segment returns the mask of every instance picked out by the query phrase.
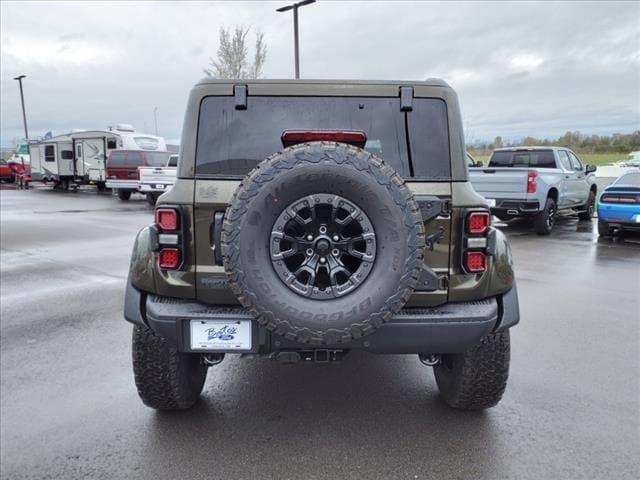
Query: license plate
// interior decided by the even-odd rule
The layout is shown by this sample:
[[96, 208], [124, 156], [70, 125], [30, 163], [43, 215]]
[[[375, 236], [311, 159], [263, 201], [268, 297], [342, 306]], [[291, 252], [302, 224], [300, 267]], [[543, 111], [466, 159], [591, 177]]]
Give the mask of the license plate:
[[248, 320], [225, 321], [221, 320], [190, 320], [191, 342], [191, 349], [196, 350], [250, 350], [252, 347], [252, 322]]
[[164, 189], [165, 187], [165, 185], [163, 184], [155, 184], [154, 188], [159, 189]]
[[489, 207], [491, 208], [495, 207], [496, 203], [496, 200], [494, 199], [486, 199], [487, 202]]

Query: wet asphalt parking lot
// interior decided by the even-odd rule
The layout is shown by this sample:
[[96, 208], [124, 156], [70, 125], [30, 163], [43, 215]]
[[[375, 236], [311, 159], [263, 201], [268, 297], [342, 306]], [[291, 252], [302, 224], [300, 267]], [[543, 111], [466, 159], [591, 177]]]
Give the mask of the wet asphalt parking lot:
[[290, 478], [498, 479], [507, 478], [639, 478], [640, 468], [640, 236], [601, 241], [594, 232], [595, 224], [562, 218], [550, 238], [540, 238], [522, 225], [503, 226], [513, 244], [522, 320], [512, 332], [512, 363], [509, 384], [501, 404], [481, 414], [450, 410], [439, 401], [432, 372], [413, 356], [380, 356], [352, 353], [341, 364], [285, 366], [262, 360], [245, 360], [232, 356], [210, 370], [202, 399], [191, 411], [170, 414], [151, 411], [137, 399], [130, 364], [130, 326], [121, 317], [129, 255], [137, 230], [152, 221], [152, 211], [141, 198], [127, 202], [88, 190], [74, 193], [4, 190], [0, 192], [1, 216], [1, 444], [1, 477], [8, 479], [37, 478], [173, 479]]

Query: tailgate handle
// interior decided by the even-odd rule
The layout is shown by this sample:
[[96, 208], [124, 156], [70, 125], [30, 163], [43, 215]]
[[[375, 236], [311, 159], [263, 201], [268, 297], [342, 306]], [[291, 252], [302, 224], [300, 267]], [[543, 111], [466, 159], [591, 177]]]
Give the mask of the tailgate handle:
[[222, 228], [223, 222], [224, 212], [215, 212], [214, 216], [213, 229], [213, 238], [214, 256], [214, 260], [216, 265], [223, 265], [221, 247], [221, 238]]

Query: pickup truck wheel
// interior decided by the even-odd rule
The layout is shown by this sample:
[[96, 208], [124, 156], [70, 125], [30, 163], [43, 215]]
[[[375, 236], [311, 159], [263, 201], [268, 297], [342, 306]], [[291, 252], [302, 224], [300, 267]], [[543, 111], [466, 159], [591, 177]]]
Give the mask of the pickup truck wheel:
[[199, 355], [178, 352], [176, 348], [168, 343], [163, 337], [146, 327], [135, 326], [133, 330], [132, 347], [133, 368], [136, 387], [139, 395], [145, 405], [158, 410], [173, 410], [188, 409], [196, 403], [203, 388], [207, 373], [207, 368], [201, 361]]
[[150, 206], [155, 206], [157, 199], [159, 196], [158, 194], [151, 192], [150, 192], [146, 194], [146, 200]]
[[547, 198], [544, 209], [540, 212], [534, 217], [534, 226], [535, 230], [538, 235], [549, 235], [551, 232], [555, 224], [556, 210], [556, 204], [553, 198]]
[[118, 198], [123, 201], [126, 201], [130, 199], [131, 193], [131, 192], [127, 190], [123, 190], [119, 189], [117, 192]]
[[588, 200], [585, 206], [585, 210], [581, 211], [578, 215], [579, 220], [586, 220], [588, 221], [592, 219], [594, 213], [595, 205], [595, 195], [592, 190], [589, 194]]
[[436, 380], [442, 399], [450, 406], [457, 409], [470, 410], [480, 410], [495, 406], [501, 399], [506, 387], [508, 376], [510, 357], [510, 341], [509, 330], [496, 332], [483, 337], [480, 342], [463, 353], [443, 355], [439, 364], [433, 367]]
[[608, 223], [604, 221], [600, 220], [598, 222], [598, 232], [599, 236], [605, 237], [609, 237], [612, 236], [612, 230]]
[[335, 345], [371, 334], [403, 307], [415, 288], [422, 264], [425, 243], [423, 220], [413, 195], [397, 172], [367, 151], [350, 145], [332, 142], [311, 142], [290, 147], [267, 158], [244, 179], [237, 189], [224, 217], [221, 248], [224, 266], [230, 280], [230, 286], [244, 307], [265, 327], [288, 340], [311, 345]]

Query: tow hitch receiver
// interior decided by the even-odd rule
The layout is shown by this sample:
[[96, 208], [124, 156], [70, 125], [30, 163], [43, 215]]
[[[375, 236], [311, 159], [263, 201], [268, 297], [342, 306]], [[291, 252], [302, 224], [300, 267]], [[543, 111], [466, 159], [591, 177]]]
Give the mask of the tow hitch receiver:
[[301, 361], [305, 363], [330, 363], [340, 361], [347, 352], [343, 350], [302, 350], [300, 351], [281, 351], [276, 353], [271, 357], [281, 363], [288, 364], [297, 363]]

